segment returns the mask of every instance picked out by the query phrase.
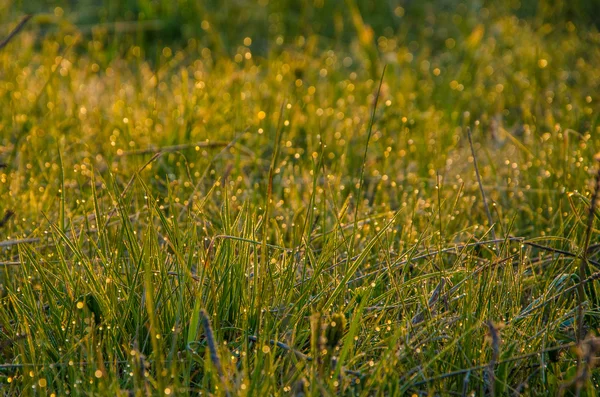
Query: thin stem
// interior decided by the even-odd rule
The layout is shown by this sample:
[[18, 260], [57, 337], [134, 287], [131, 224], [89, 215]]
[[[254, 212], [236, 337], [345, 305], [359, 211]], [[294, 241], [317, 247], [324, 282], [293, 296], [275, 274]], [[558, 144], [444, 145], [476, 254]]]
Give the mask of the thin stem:
[[496, 241], [496, 236], [494, 228], [494, 225], [487, 201], [484, 189], [482, 183], [479, 170], [476, 156], [472, 140], [471, 129], [467, 126], [467, 133], [470, 147], [472, 154], [474, 167], [479, 188], [482, 198], [485, 210], [489, 225], [491, 229], [492, 238]]
[[348, 258], [352, 258], [354, 247], [354, 237], [357, 231], [358, 215], [364, 182], [364, 176], [366, 165], [368, 150], [373, 128], [378, 101], [381, 93], [381, 89], [387, 65], [384, 65], [379, 84], [376, 96], [375, 95], [371, 116], [370, 122], [368, 126], [367, 137], [360, 174], [359, 185], [357, 192], [356, 203], [354, 214], [354, 221], [352, 237], [350, 244], [350, 248]]
[[0, 44], [0, 50], [4, 48], [22, 29], [25, 25], [32, 17], [33, 15], [30, 14], [25, 16], [24, 17], [19, 23]]

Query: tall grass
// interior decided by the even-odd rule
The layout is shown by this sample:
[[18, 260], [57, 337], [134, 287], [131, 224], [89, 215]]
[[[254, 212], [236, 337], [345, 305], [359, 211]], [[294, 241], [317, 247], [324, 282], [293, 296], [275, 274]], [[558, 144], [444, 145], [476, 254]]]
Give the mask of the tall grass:
[[[34, 16], [0, 53], [0, 172], [0, 214], [8, 214], [0, 227], [0, 382], [3, 394], [108, 395], [212, 394], [217, 395], [423, 395], [449, 392], [460, 395], [595, 394], [598, 316], [598, 213], [592, 180], [597, 172], [599, 71], [598, 30], [586, 21], [556, 21], [553, 26], [510, 14], [516, 11], [476, 3], [404, 4], [347, 2], [341, 11], [328, 2], [303, 2], [250, 6], [247, 16], [236, 14], [238, 3], [182, 2], [114, 3], [105, 9], [65, 7]], [[151, 38], [137, 19], [179, 24], [199, 12], [207, 23], [201, 33], [170, 37], [160, 27]], [[267, 18], [263, 26], [223, 25], [228, 19]], [[13, 10], [2, 10], [7, 35], [18, 23]], [[117, 15], [137, 23], [114, 25]], [[293, 27], [281, 17], [305, 22]]]

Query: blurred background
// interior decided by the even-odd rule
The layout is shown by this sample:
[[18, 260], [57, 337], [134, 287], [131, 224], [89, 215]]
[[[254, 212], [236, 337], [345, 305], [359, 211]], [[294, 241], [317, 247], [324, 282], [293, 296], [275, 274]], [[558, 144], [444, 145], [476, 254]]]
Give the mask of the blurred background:
[[190, 40], [218, 54], [234, 55], [245, 38], [252, 37], [252, 52], [258, 55], [266, 55], [278, 41], [290, 42], [311, 39], [311, 44], [323, 49], [336, 49], [358, 40], [364, 43], [383, 37], [396, 37], [407, 43], [425, 38], [431, 42], [431, 52], [445, 50], [445, 39], [469, 35], [476, 24], [485, 23], [488, 18], [503, 15], [513, 15], [530, 23], [534, 28], [549, 25], [554, 29], [568, 22], [598, 26], [600, 22], [600, 0], [489, 1], [475, 0], [447, 0], [425, 1], [399, 0], [260, 0], [256, 1], [244, 0], [141, 0], [107, 1], [85, 0], [78, 1], [4, 0], [0, 8], [0, 19], [5, 25], [13, 23], [26, 13], [36, 14], [40, 33], [49, 34], [75, 30], [101, 41], [115, 54], [128, 48], [134, 44], [141, 47], [149, 56], [155, 56], [155, 49], [167, 45], [177, 48], [187, 47]]

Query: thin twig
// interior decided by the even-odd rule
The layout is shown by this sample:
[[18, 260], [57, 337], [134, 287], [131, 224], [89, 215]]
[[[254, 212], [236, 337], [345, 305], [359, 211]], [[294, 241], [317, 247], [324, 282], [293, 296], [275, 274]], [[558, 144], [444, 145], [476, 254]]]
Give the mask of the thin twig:
[[[576, 254], [571, 252], [542, 245], [533, 242], [523, 241], [523, 244], [526, 245], [533, 247], [538, 248], [545, 251], [556, 253], [569, 257], [573, 258], [577, 258], [580, 257]], [[595, 265], [596, 266], [600, 267], [600, 263], [596, 261], [590, 260], [592, 259], [587, 259], [588, 262]]]
[[0, 266], [19, 266], [23, 263], [15, 261], [10, 261], [8, 262], [0, 262]]
[[16, 245], [30, 243], [38, 242], [41, 240], [38, 238], [27, 238], [25, 239], [0, 241], [0, 248], [5, 247], [13, 246]]
[[[492, 238], [496, 241], [496, 236], [494, 228], [494, 224], [492, 218], [491, 213], [489, 209], [485, 193], [481, 180], [480, 173], [478, 167], [476, 156], [472, 140], [471, 131], [470, 127], [467, 127], [467, 133], [470, 147], [472, 154], [474, 167], [478, 184], [482, 198], [485, 210], [489, 225], [491, 229]], [[497, 243], [497, 247], [499, 251], [499, 248]]]
[[0, 44], [0, 50], [4, 48], [21, 30], [25, 25], [32, 17], [33, 16], [32, 14], [28, 14], [23, 17], [23, 18], [19, 23]]

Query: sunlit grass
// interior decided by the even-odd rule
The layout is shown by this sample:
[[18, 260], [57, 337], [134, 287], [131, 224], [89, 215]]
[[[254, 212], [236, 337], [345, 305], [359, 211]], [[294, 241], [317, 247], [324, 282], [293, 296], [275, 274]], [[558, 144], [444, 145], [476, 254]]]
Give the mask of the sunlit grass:
[[[599, 375], [590, 367], [598, 343], [577, 341], [577, 304], [585, 311], [585, 334], [595, 335], [599, 326], [597, 280], [587, 279], [583, 300], [577, 297], [581, 257], [589, 258], [586, 277], [595, 277], [598, 270], [598, 230], [593, 228], [587, 253], [586, 232], [599, 135], [600, 35], [594, 26], [576, 21], [549, 23], [517, 18], [504, 9], [462, 5], [456, 9], [434, 9], [431, 4], [381, 11], [391, 22], [388, 30], [371, 27], [351, 0], [337, 19], [305, 4], [300, 17], [345, 25], [340, 34], [336, 25], [305, 35], [284, 29], [288, 22], [271, 17], [270, 26], [249, 28], [246, 33], [222, 28], [223, 10], [212, 10], [199, 26], [204, 35], [160, 38], [161, 24], [152, 36], [139, 25], [85, 24], [85, 10], [53, 9], [37, 16], [0, 54], [0, 164], [0, 211], [15, 211], [0, 229], [0, 383], [7, 394], [173, 395], [195, 393], [226, 395], [413, 395], [450, 391], [463, 395], [594, 392]], [[473, 129], [473, 146], [497, 241], [493, 235], [479, 189], [466, 127]], [[163, 24], [188, 20], [165, 5]], [[6, 33], [18, 23], [11, 12], [3, 12]], [[157, 10], [149, 5], [144, 20], [162, 21]]]

